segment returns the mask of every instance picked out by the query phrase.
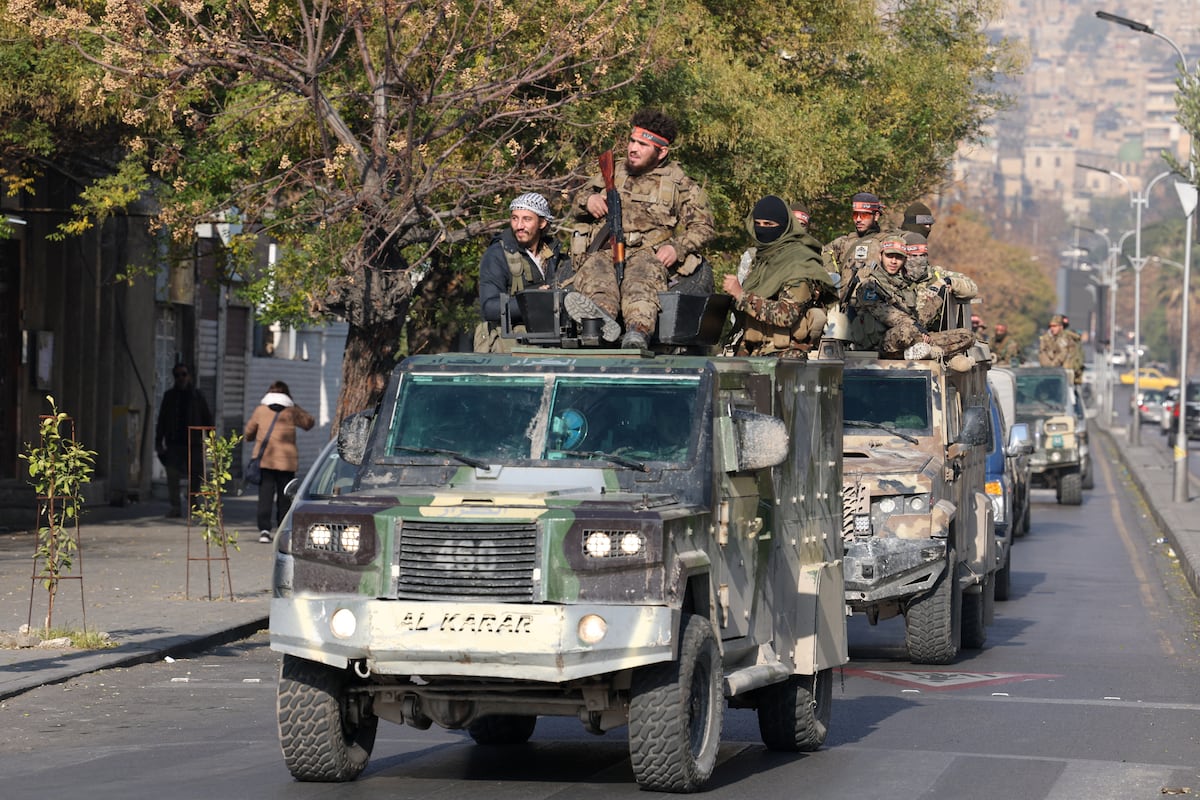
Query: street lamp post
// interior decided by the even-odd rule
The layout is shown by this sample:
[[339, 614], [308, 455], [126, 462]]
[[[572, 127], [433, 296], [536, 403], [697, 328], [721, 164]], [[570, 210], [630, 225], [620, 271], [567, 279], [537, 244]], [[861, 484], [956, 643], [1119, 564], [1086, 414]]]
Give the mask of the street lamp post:
[[[1195, 139], [1189, 134], [1188, 179], [1191, 197], [1186, 197], [1184, 192], [1180, 190], [1180, 198], [1184, 205], [1186, 219], [1183, 282], [1181, 348], [1179, 375], [1182, 405], [1174, 451], [1174, 485], [1173, 500], [1178, 503], [1186, 503], [1189, 499], [1188, 439], [1186, 433], [1186, 409], [1187, 383], [1191, 252], [1194, 218], [1196, 207], [1195, 164]], [[1102, 11], [1095, 11], [1098, 18], [1126, 27], [1136, 32], [1148, 34], [1167, 42], [1176, 52], [1183, 75], [1189, 74], [1188, 63], [1183, 51], [1172, 39], [1144, 23]]]
[[1114, 368], [1111, 357], [1115, 335], [1115, 300], [1117, 287], [1118, 257], [1122, 251], [1125, 240], [1136, 232], [1132, 230], [1124, 232], [1115, 244], [1105, 231], [1076, 225], [1075, 229], [1092, 233], [1104, 238], [1108, 251], [1106, 274], [1108, 315], [1109, 356], [1103, 371], [1104, 379], [1103, 403], [1101, 413], [1107, 427], [1111, 425], [1114, 411], [1113, 403], [1116, 380]]
[[[1149, 198], [1154, 186], [1161, 180], [1173, 174], [1170, 170], [1163, 172], [1151, 179], [1141, 192], [1135, 193], [1129, 181], [1120, 173], [1099, 167], [1085, 164], [1076, 164], [1080, 168], [1103, 173], [1123, 183], [1130, 193], [1131, 203], [1135, 210], [1135, 253], [1131, 262], [1135, 273], [1134, 328], [1135, 335], [1133, 373], [1134, 377], [1133, 394], [1135, 404], [1140, 393], [1141, 317], [1140, 311], [1141, 301], [1141, 275], [1146, 259], [1141, 256], [1141, 240], [1143, 209], [1148, 208]], [[1140, 446], [1140, 414], [1135, 412], [1132, 416], [1129, 432], [1130, 445]], [[1110, 350], [1110, 364], [1113, 351]]]

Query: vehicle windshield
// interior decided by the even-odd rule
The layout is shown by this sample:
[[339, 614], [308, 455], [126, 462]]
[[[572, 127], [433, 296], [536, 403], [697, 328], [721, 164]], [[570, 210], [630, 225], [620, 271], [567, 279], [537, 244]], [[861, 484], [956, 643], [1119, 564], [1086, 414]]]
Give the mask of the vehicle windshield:
[[1067, 409], [1067, 384], [1065, 375], [1043, 374], [1017, 374], [1017, 396], [1016, 400], [1018, 412], [1027, 412], [1034, 413]]
[[851, 372], [844, 373], [844, 428], [849, 429], [891, 429], [909, 432], [927, 432], [931, 430], [931, 406], [928, 375], [922, 372], [907, 373], [889, 370], [859, 373]]
[[472, 465], [527, 461], [601, 460], [607, 465], [639, 470], [645, 461], [688, 462], [694, 447], [692, 425], [699, 405], [700, 376], [671, 377], [526, 375], [455, 374], [415, 374], [404, 377], [385, 448], [385, 458], [442, 456]]

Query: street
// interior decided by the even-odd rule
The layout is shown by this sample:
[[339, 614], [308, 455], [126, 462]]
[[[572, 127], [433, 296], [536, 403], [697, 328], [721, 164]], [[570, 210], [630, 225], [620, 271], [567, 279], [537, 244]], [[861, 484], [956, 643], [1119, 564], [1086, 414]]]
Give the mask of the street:
[[[948, 668], [914, 667], [903, 661], [903, 628], [897, 619], [870, 628], [862, 616], [850, 620], [851, 661], [835, 679], [832, 727], [826, 746], [814, 754], [790, 756], [764, 750], [753, 711], [727, 711], [719, 761], [708, 796], [722, 798], [1027, 798], [1131, 800], [1200, 790], [1200, 647], [1196, 641], [1200, 608], [1104, 437], [1095, 437], [1096, 485], [1080, 507], [1058, 506], [1051, 491], [1035, 491], [1032, 532], [1013, 549], [1012, 599], [999, 604], [983, 651], [966, 651]], [[9, 699], [1, 707], [7, 733], [0, 747], [5, 798], [86, 796], [91, 800], [138, 797], [455, 798], [482, 793], [489, 798], [643, 797], [632, 779], [623, 728], [595, 738], [572, 719], [540, 719], [531, 744], [511, 749], [477, 747], [463, 731], [417, 730], [381, 721], [372, 761], [354, 784], [299, 784], [287, 774], [276, 739], [275, 686], [279, 660], [263, 633], [192, 658], [100, 672]]]

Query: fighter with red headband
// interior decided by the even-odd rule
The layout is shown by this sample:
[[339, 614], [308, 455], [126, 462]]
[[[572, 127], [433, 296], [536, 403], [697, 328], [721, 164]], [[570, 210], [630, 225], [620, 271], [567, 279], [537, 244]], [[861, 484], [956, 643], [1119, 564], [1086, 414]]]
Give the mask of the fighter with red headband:
[[890, 224], [885, 228], [881, 223], [883, 206], [876, 194], [861, 192], [852, 197], [852, 216], [854, 231], [839, 237], [827, 244], [822, 252], [825, 267], [830, 273], [839, 275], [839, 292], [843, 308], [852, 315], [849, 305], [853, 302], [856, 286], [860, 281], [859, 272], [880, 262], [880, 244], [885, 234], [896, 233]]
[[715, 235], [714, 217], [705, 191], [668, 157], [678, 131], [676, 122], [661, 111], [646, 108], [634, 114], [624, 160], [615, 165], [614, 181], [621, 198], [622, 223], [626, 240], [624, 276], [619, 283], [609, 251], [588, 252], [592, 239], [604, 234], [603, 222], [608, 211], [603, 177], [597, 175], [575, 195], [573, 206], [576, 219], [587, 224], [586, 236], [576, 236], [571, 251], [577, 266], [573, 292], [564, 300], [568, 313], [578, 321], [590, 317], [622, 321], [625, 331], [621, 347], [646, 348], [656, 326], [659, 309], [658, 294], [679, 279], [694, 274], [702, 262], [702, 249]]

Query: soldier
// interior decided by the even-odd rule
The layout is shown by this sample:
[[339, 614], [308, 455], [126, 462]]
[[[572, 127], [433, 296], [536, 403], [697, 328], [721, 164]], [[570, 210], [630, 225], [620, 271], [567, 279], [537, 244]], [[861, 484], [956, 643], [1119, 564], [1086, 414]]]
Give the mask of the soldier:
[[854, 232], [838, 237], [823, 248], [822, 254], [826, 271], [839, 276], [838, 287], [843, 308], [849, 313], [858, 295], [857, 286], [865, 277], [866, 273], [859, 275], [860, 270], [879, 263], [881, 255], [879, 245], [884, 233], [880, 223], [883, 207], [876, 195], [866, 192], [860, 192], [852, 197], [852, 218], [855, 228]]
[[[1075, 364], [1081, 362], [1081, 358], [1077, 353], [1078, 348], [1074, 339], [1065, 332], [1063, 326], [1063, 317], [1055, 314], [1049, 321], [1047, 332], [1042, 334], [1039, 341], [1039, 362], [1041, 366], [1060, 366], [1075, 371]], [[1075, 383], [1082, 383], [1081, 368], [1075, 373]]]
[[1014, 339], [1009, 338], [1007, 326], [1003, 323], [998, 323], [995, 327], [992, 354], [993, 352], [993, 364], [997, 366], [1019, 366], [1022, 359], [1022, 352], [1018, 343]]
[[[938, 266], [929, 266], [928, 249], [925, 235], [909, 231], [904, 237], [908, 256], [905, 266], [905, 273], [917, 292], [917, 322], [927, 330], [936, 331], [948, 327], [943, 317], [948, 295], [960, 301], [969, 301], [978, 295], [978, 285], [966, 275]], [[955, 334], [955, 339], [949, 343], [951, 351], [958, 352], [973, 343], [961, 334]]]
[[[670, 275], [690, 276], [702, 263], [700, 251], [715, 235], [714, 219], [705, 190], [687, 176], [676, 163], [669, 161], [670, 147], [677, 134], [676, 122], [660, 111], [645, 108], [634, 115], [625, 160], [615, 165], [615, 184], [621, 196], [623, 228], [626, 236], [626, 264], [623, 279], [619, 284], [609, 252], [594, 252], [586, 257], [576, 274], [575, 289], [564, 301], [568, 312], [576, 320], [599, 317], [607, 324], [621, 316], [626, 328], [621, 347], [644, 348], [656, 326], [659, 309], [658, 292], [666, 289]], [[605, 218], [608, 208], [603, 179], [598, 175], [573, 198], [576, 219], [596, 224]], [[592, 224], [591, 237], [599, 233], [600, 225]]]
[[914, 202], [905, 209], [901, 230], [907, 232], [917, 233], [928, 239], [934, 223], [934, 218], [928, 206], [920, 202]]
[[988, 343], [989, 339], [986, 333], [987, 327], [979, 316], [973, 314], [970, 319], [971, 323], [971, 329], [977, 341], [985, 344]]
[[810, 235], [791, 209], [777, 196], [767, 196], [758, 201], [746, 219], [746, 227], [756, 245], [751, 266], [744, 282], [731, 273], [724, 278], [723, 289], [735, 299], [736, 326], [733, 338], [737, 355], [803, 356], [820, 340], [826, 320], [825, 305], [836, 300], [836, 291], [822, 263], [820, 242]]
[[[512, 295], [527, 288], [548, 288], [557, 284], [562, 272], [567, 270], [567, 258], [560, 250], [559, 243], [550, 236], [550, 225], [554, 220], [545, 197], [536, 193], [524, 193], [510, 203], [509, 227], [493, 237], [481, 260], [479, 276], [479, 294], [482, 323], [476, 328], [474, 346], [475, 352], [511, 352], [513, 340], [500, 337], [501, 295], [508, 295], [509, 316], [515, 330], [524, 330], [519, 307]], [[615, 322], [608, 332], [614, 341], [620, 333]]]
[[1062, 315], [1063, 324], [1062, 326], [1064, 334], [1071, 338], [1074, 345], [1073, 358], [1068, 367], [1074, 372], [1076, 384], [1081, 384], [1084, 366], [1084, 355], [1082, 339], [1079, 333], [1069, 328], [1069, 319], [1067, 315]]

